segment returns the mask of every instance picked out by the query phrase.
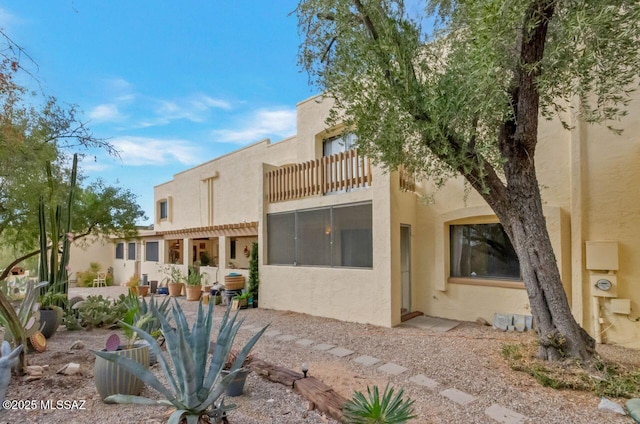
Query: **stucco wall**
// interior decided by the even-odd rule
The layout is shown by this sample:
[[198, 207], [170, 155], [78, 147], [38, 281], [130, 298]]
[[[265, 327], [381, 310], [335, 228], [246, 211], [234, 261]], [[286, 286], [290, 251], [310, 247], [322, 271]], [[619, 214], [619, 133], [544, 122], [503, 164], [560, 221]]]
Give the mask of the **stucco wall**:
[[[640, 348], [640, 323], [632, 320], [640, 316], [640, 167], [638, 163], [640, 155], [640, 97], [636, 94], [630, 110], [630, 114], [618, 124], [624, 131], [619, 137], [601, 126], [584, 125], [584, 140], [583, 144], [584, 168], [583, 190], [586, 194], [584, 198], [583, 211], [584, 241], [601, 241], [606, 240], [617, 241], [619, 246], [618, 297], [631, 300], [631, 316], [612, 314], [610, 310], [611, 302], [606, 297], [600, 301], [600, 314], [605, 320], [601, 327], [603, 341], [636, 348]], [[589, 280], [589, 273], [585, 271], [582, 278], [585, 318], [590, 329], [594, 313], [591, 300], [594, 290]]]
[[69, 270], [69, 276], [70, 280], [76, 280], [76, 272], [83, 272], [89, 269], [90, 263], [95, 262], [99, 263], [102, 271], [107, 271], [107, 269], [113, 265], [115, 254], [115, 247], [110, 241], [104, 238], [86, 239], [73, 243], [70, 251]]

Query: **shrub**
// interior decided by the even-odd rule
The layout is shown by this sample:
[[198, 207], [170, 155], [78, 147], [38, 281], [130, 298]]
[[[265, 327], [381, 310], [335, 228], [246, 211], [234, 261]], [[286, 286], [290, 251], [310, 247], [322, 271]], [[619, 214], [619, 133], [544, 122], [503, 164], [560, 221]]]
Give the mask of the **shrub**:
[[356, 392], [351, 400], [347, 402], [343, 408], [344, 416], [347, 422], [354, 424], [397, 424], [404, 423], [416, 417], [413, 413], [413, 406], [414, 401], [410, 399], [404, 400], [403, 395], [404, 393], [402, 388], [394, 397], [394, 389], [386, 385], [382, 398], [380, 398], [378, 386], [373, 386], [373, 390], [367, 385], [368, 398], [360, 392]]

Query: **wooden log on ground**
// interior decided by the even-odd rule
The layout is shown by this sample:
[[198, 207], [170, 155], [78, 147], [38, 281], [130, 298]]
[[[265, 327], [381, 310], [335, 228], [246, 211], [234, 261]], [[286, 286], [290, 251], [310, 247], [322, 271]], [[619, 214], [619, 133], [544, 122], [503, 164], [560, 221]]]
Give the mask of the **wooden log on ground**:
[[303, 378], [303, 374], [286, 368], [274, 365], [259, 359], [255, 359], [247, 366], [259, 375], [273, 382], [279, 383], [291, 388], [294, 388], [294, 381]]
[[347, 400], [321, 381], [313, 377], [308, 377], [294, 381], [294, 389], [315, 405], [318, 410], [341, 422], [343, 421], [343, 416], [342, 409]]
[[347, 401], [346, 399], [321, 381], [313, 377], [306, 377], [301, 373], [282, 367], [274, 365], [259, 359], [255, 359], [247, 366], [259, 375], [273, 382], [276, 382], [292, 388], [302, 396], [308, 400], [310, 404], [320, 411], [338, 421], [343, 422], [343, 417], [342, 408]]

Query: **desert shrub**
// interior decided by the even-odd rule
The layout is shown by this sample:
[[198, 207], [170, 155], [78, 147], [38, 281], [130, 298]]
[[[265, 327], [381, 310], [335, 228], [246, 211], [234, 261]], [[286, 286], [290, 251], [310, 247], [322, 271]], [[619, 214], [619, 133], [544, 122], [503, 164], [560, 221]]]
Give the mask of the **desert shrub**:
[[108, 327], [117, 325], [118, 321], [123, 320], [125, 314], [137, 304], [137, 298], [121, 294], [119, 298], [113, 301], [100, 295], [96, 296], [87, 296], [86, 300], [78, 310], [78, 318], [80, 326], [88, 329], [98, 327]]
[[640, 396], [640, 372], [635, 366], [627, 366], [601, 358], [595, 358], [591, 363], [584, 363], [574, 360], [566, 360], [555, 363], [536, 359], [537, 343], [505, 344], [502, 349], [502, 355], [513, 370], [526, 373], [534, 378], [543, 386], [555, 389], [567, 389], [592, 392], [597, 396], [633, 398]]

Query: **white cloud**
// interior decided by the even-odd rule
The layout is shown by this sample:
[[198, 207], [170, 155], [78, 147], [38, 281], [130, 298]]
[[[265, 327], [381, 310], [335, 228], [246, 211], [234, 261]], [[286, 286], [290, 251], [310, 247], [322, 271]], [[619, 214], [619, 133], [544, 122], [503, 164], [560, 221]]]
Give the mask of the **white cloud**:
[[189, 141], [178, 139], [164, 139], [132, 136], [130, 137], [120, 137], [109, 140], [120, 153], [120, 157], [125, 165], [139, 166], [144, 165], [161, 165], [177, 161], [178, 162], [187, 165], [194, 165], [202, 162], [201, 156], [199, 155], [197, 150]]
[[109, 122], [121, 120], [122, 116], [119, 111], [118, 106], [112, 103], [107, 103], [95, 107], [89, 112], [89, 116], [91, 120], [99, 122]]
[[80, 158], [79, 163], [79, 167], [82, 171], [95, 172], [101, 172], [107, 170], [109, 167], [105, 163], [97, 162], [96, 156], [92, 155], [87, 155]]
[[254, 112], [245, 120], [246, 124], [239, 128], [233, 129], [216, 130], [212, 132], [216, 140], [214, 141], [247, 144], [269, 137], [285, 138], [296, 133], [296, 109], [277, 108], [279, 109], [261, 109]]
[[232, 107], [230, 103], [223, 100], [210, 97], [203, 94], [196, 94], [183, 99], [171, 100], [158, 100], [155, 112], [157, 117], [146, 124], [153, 123], [157, 125], [163, 125], [175, 120], [185, 119], [194, 122], [204, 122], [208, 117], [208, 112], [212, 109], [219, 109], [228, 110]]

